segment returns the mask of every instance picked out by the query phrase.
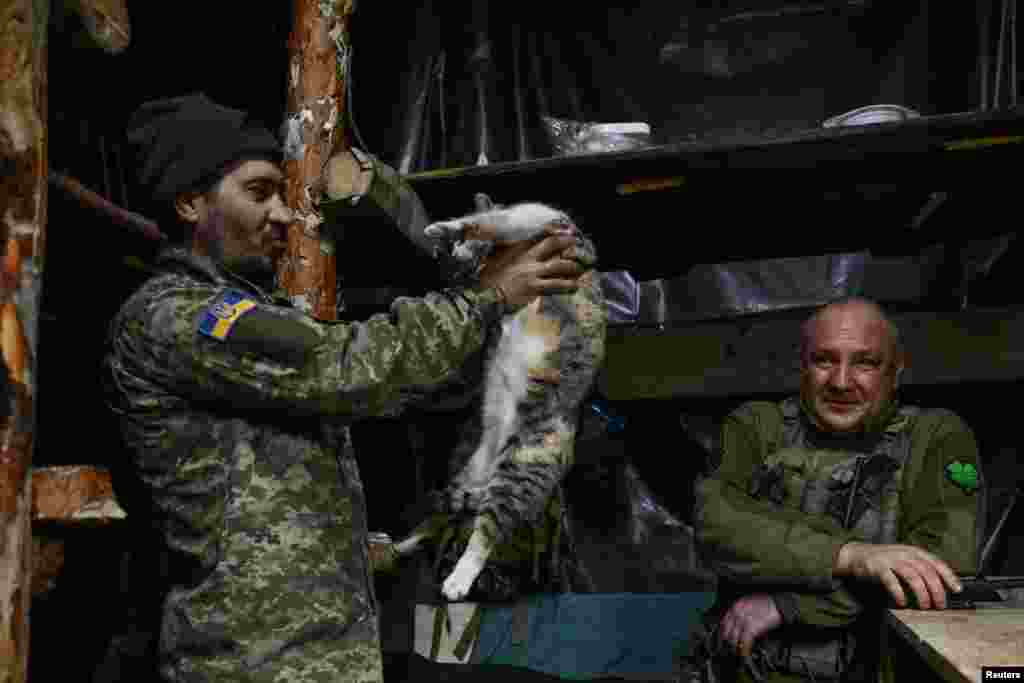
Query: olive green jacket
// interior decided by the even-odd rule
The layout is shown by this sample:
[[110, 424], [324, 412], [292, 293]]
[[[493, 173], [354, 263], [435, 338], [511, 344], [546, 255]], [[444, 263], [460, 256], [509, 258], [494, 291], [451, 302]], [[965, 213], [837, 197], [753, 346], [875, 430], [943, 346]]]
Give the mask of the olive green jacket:
[[[812, 515], [751, 496], [751, 476], [760, 463], [782, 445], [782, 403], [749, 402], [730, 414], [723, 425], [722, 464], [713, 476], [698, 483], [696, 538], [708, 562], [730, 591], [761, 592], [768, 585], [787, 624], [842, 628], [852, 625], [865, 610], [864, 591], [832, 573], [840, 547], [850, 540], [863, 540], [828, 515]], [[921, 546], [947, 561], [957, 573], [972, 574], [976, 572], [979, 532], [982, 522], [979, 492], [968, 492], [947, 476], [947, 466], [953, 463], [971, 464], [980, 472], [976, 439], [961, 418], [946, 410], [927, 410], [911, 419], [909, 456], [903, 467], [897, 542]], [[878, 605], [885, 596], [877, 587]]]

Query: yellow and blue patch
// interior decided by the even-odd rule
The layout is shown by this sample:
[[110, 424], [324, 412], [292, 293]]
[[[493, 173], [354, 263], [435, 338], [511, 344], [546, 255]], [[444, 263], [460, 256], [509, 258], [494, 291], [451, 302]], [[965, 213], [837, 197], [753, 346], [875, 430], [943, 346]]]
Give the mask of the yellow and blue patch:
[[222, 341], [226, 340], [232, 328], [241, 317], [256, 307], [257, 302], [241, 292], [234, 290], [227, 290], [216, 298], [203, 315], [199, 327], [199, 332], [209, 337]]

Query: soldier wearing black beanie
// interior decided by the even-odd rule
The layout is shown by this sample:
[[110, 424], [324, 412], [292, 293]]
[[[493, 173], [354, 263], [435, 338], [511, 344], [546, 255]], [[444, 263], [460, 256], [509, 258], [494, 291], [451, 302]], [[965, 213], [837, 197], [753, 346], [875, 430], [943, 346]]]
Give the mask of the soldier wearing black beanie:
[[152, 613], [139, 609], [141, 629], [159, 632], [111, 639], [110, 663], [131, 659], [121, 644], [134, 638], [145, 643], [147, 671], [129, 679], [184, 683], [265, 681], [379, 683], [383, 678], [378, 606], [372, 581], [365, 499], [348, 425], [430, 403], [434, 392], [457, 381], [474, 385], [487, 331], [508, 311], [545, 294], [575, 290], [582, 267], [557, 256], [576, 244], [573, 236], [557, 235], [494, 265], [479, 285], [395, 300], [390, 312], [367, 320], [324, 323], [271, 297], [253, 273], [274, 275], [271, 257], [293, 217], [282, 196], [281, 150], [273, 136], [243, 113], [216, 104], [201, 94], [144, 104], [131, 119], [128, 136], [138, 152], [139, 185], [177, 221], [192, 226], [187, 244], [170, 245], [160, 254], [157, 273], [129, 297], [111, 323], [104, 381], [109, 406], [118, 415], [126, 449], [122, 482], [136, 491], [130, 547], [139, 551], [144, 567], [128, 574], [145, 577]]
[[277, 164], [282, 162], [281, 146], [273, 134], [259, 122], [253, 120], [244, 112], [219, 105], [201, 93], [147, 102], [138, 108], [128, 123], [127, 139], [137, 153], [139, 186], [156, 202], [170, 204], [179, 193], [205, 189], [215, 183], [229, 163], [243, 159], [262, 158]]

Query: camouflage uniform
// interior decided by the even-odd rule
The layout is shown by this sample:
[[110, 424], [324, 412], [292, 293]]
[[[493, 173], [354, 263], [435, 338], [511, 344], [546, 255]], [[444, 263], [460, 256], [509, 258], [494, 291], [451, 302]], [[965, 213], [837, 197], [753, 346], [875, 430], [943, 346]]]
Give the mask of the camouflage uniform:
[[[971, 464], [980, 471], [976, 441], [967, 425], [952, 412], [890, 405], [877, 432], [852, 440], [816, 430], [796, 397], [780, 403], [749, 402], [728, 417], [723, 427], [723, 462], [714, 476], [698, 484], [698, 541], [720, 579], [718, 616], [744, 593], [771, 592], [783, 617], [783, 626], [757, 640], [755, 667], [774, 681], [807, 678], [822, 680], [870, 675], [868, 671], [849, 666], [878, 663], [882, 588], [838, 580], [831, 572], [840, 547], [848, 541], [915, 544], [943, 558], [959, 574], [974, 574], [981, 517], [978, 494], [958, 485], [946, 473], [950, 463]], [[888, 679], [888, 662], [883, 658], [880, 675]], [[744, 680], [750, 676], [742, 667], [736, 673]]]
[[493, 291], [452, 290], [418, 299], [398, 299], [389, 313], [361, 323], [323, 323], [298, 313], [216, 268], [211, 261], [174, 250], [161, 259], [162, 272], [133, 294], [113, 321], [107, 362], [111, 405], [119, 415], [135, 471], [148, 493], [152, 529], [163, 545], [167, 596], [162, 605], [159, 651], [161, 677], [169, 681], [361, 682], [382, 680], [378, 614], [369, 568], [365, 501], [347, 426], [362, 417], [397, 414], [408, 403], [425, 400], [433, 389], [459, 379], [458, 370], [482, 347], [486, 327], [498, 319], [502, 309]]

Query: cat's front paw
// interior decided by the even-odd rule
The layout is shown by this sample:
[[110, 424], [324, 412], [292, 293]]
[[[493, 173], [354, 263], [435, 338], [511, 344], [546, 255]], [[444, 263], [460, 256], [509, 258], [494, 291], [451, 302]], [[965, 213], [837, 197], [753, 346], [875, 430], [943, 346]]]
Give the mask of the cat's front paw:
[[424, 229], [424, 234], [429, 238], [454, 242], [464, 239], [466, 223], [461, 220], [453, 220], [449, 221], [436, 222], [429, 225]]
[[491, 253], [493, 247], [493, 243], [479, 240], [466, 240], [456, 244], [452, 251], [452, 256], [456, 262], [465, 265], [471, 266], [479, 263]]

